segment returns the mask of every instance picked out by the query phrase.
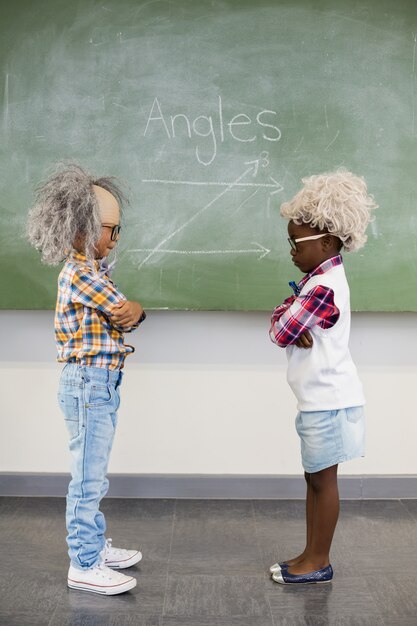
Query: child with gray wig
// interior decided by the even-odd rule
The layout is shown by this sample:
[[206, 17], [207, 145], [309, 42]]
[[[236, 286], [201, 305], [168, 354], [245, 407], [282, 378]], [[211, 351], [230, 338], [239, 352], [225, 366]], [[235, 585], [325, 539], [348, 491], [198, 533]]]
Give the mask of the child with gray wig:
[[339, 500], [337, 478], [338, 463], [364, 455], [364, 398], [361, 384], [348, 347], [350, 327], [350, 302], [349, 291], [340, 250], [352, 251], [361, 248], [366, 242], [365, 230], [371, 218], [371, 211], [377, 207], [363, 179], [345, 170], [303, 178], [304, 187], [294, 198], [281, 206], [281, 215], [289, 220], [288, 227], [290, 252], [294, 265], [305, 275], [299, 283], [290, 282], [294, 293], [273, 311], [269, 338], [279, 346], [286, 348], [288, 360], [288, 381], [298, 401], [296, 427], [301, 443], [301, 454], [307, 488], [306, 508], [307, 540], [303, 552], [295, 558], [275, 563], [270, 569], [274, 581], [281, 584], [301, 584], [331, 582], [333, 574], [329, 558], [331, 544], [339, 513]]
[[105, 537], [106, 523], [99, 506], [108, 489], [107, 468], [117, 422], [120, 388], [125, 357], [135, 349], [124, 342], [124, 333], [134, 331], [146, 317], [140, 303], [127, 300], [110, 278], [106, 259], [118, 242], [120, 230], [121, 206], [124, 195], [113, 178], [95, 178], [73, 163], [58, 170], [37, 191], [35, 205], [29, 213], [27, 231], [29, 240], [42, 254], [42, 260], [51, 265], [66, 260], [58, 278], [58, 292], [55, 315], [55, 334], [59, 362], [65, 363], [61, 377], [58, 398], [69, 434], [69, 446], [72, 458], [72, 479], [68, 487], [66, 517], [68, 550], [70, 561], [67, 583], [70, 588], [113, 596], [136, 587], [136, 579], [116, 571], [136, 564], [143, 557], [138, 550], [119, 549], [112, 546], [112, 540]]

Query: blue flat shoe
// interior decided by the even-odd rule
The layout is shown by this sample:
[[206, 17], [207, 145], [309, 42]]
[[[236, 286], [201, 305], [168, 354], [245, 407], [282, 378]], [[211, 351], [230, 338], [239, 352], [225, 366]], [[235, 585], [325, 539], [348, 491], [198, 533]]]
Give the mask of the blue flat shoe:
[[287, 563], [283, 562], [279, 562], [281, 563], [276, 563], [270, 567], [270, 571], [272, 575], [274, 573], [278, 573], [282, 570], [286, 570], [289, 567]]
[[282, 584], [309, 584], [326, 583], [331, 582], [333, 575], [333, 570], [331, 565], [329, 565], [324, 568], [311, 572], [312, 573], [297, 575], [291, 574], [286, 570], [281, 570], [272, 575], [272, 579], [276, 582]]

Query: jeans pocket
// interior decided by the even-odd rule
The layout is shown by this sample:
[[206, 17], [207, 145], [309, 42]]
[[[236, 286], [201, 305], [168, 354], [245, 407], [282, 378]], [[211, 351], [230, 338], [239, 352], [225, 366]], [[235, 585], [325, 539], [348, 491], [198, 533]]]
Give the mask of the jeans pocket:
[[348, 408], [347, 407], [346, 412], [347, 421], [351, 423], [357, 423], [361, 420], [363, 419], [363, 415], [364, 413], [362, 406]]
[[90, 388], [89, 394], [88, 405], [93, 407], [105, 405], [111, 403], [113, 398], [111, 386], [102, 384], [92, 384]]
[[66, 393], [58, 393], [58, 399], [60, 407], [64, 415], [65, 422], [70, 438], [73, 439], [79, 435], [80, 428], [79, 411], [79, 399], [77, 396]]

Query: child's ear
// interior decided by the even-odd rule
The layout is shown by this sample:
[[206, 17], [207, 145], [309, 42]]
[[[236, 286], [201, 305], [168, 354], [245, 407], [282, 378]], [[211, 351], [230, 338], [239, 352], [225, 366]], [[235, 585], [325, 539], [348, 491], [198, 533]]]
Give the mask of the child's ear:
[[328, 252], [329, 250], [332, 246], [334, 242], [331, 240], [335, 239], [330, 235], [327, 235], [321, 239], [323, 251]]
[[74, 240], [73, 245], [74, 249], [80, 252], [84, 252], [85, 248], [85, 236], [78, 234], [77, 235]]
[[342, 240], [339, 238], [335, 236], [333, 236], [332, 239], [334, 240], [333, 243], [334, 247], [338, 254], [342, 250], [343, 244]]
[[329, 235], [326, 236], [322, 238], [322, 247], [323, 251], [328, 252], [333, 249], [337, 252], [340, 252], [342, 245], [342, 243], [340, 239], [336, 237], [329, 234]]

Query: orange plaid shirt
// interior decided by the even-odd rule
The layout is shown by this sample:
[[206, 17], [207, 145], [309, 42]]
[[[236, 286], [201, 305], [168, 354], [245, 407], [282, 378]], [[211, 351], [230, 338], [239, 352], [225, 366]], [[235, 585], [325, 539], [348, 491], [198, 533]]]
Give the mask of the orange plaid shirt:
[[104, 271], [100, 272], [98, 260], [94, 262], [94, 270], [92, 263], [88, 262], [84, 254], [72, 251], [58, 277], [58, 291], [55, 315], [55, 335], [59, 362], [75, 362], [83, 365], [113, 370], [122, 369], [127, 354], [134, 352], [134, 347], [124, 344], [124, 333], [136, 329], [142, 319], [126, 330], [110, 322], [110, 314], [115, 305], [126, 301], [126, 297], [120, 292]]

